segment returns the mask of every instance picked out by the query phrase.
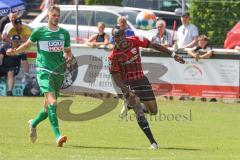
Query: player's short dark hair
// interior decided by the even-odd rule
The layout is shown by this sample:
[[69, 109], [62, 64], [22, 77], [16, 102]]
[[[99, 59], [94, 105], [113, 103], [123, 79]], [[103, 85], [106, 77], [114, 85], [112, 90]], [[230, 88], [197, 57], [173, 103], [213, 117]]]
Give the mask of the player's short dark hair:
[[112, 30], [112, 35], [113, 37], [116, 36], [124, 35], [125, 33], [124, 29], [122, 29], [118, 26], [115, 26]]
[[51, 6], [48, 10], [48, 12], [52, 12], [53, 10], [57, 10], [60, 14], [60, 7], [58, 5], [55, 5]]

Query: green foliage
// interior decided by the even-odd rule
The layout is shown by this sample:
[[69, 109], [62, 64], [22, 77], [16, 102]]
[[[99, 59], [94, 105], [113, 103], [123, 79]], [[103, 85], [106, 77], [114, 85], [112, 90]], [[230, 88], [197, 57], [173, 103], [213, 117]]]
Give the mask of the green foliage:
[[121, 4], [122, 0], [85, 0], [85, 3], [88, 5], [112, 5], [121, 6]]
[[226, 36], [227, 32], [239, 21], [240, 13], [240, 1], [226, 0], [217, 0], [219, 1], [213, 0], [210, 1], [206, 0], [192, 0], [190, 4], [190, 8], [191, 22], [197, 26], [200, 34], [206, 34], [210, 39], [210, 43], [215, 46], [223, 46]]

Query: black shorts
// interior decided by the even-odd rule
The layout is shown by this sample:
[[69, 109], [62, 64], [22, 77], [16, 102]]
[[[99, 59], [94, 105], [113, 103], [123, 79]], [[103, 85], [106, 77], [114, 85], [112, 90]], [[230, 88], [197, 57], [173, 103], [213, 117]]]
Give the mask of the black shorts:
[[131, 89], [135, 91], [135, 94], [139, 97], [141, 101], [150, 101], [155, 100], [155, 97], [153, 92], [152, 87], [147, 77], [144, 76], [142, 79], [135, 81], [126, 83], [131, 87]]
[[15, 76], [19, 73], [20, 67], [21, 66], [8, 67], [0, 66], [0, 77], [5, 76], [7, 76], [7, 74], [9, 71], [13, 71], [14, 72], [14, 76]]

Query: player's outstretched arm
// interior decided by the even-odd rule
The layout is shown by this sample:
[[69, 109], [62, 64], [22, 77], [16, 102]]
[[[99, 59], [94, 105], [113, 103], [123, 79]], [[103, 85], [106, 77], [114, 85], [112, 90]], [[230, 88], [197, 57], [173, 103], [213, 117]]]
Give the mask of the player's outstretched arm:
[[6, 51], [6, 54], [10, 56], [19, 55], [20, 53], [24, 53], [24, 51], [25, 51], [30, 48], [30, 47], [32, 43], [29, 39], [28, 40], [17, 48], [11, 48]]
[[185, 62], [184, 59], [180, 56], [176, 55], [176, 53], [171, 51], [167, 48], [161, 45], [160, 45], [150, 42], [149, 46], [147, 47], [150, 48], [157, 50], [161, 52], [166, 53], [173, 57], [176, 61], [182, 64], [186, 63]]

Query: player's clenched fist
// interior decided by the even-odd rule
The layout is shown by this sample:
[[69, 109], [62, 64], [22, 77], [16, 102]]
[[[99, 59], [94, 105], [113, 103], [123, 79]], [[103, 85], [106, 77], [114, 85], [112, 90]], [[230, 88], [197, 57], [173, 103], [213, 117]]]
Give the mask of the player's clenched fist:
[[7, 50], [6, 53], [8, 56], [13, 56], [17, 55], [16, 50], [15, 48], [11, 48]]

